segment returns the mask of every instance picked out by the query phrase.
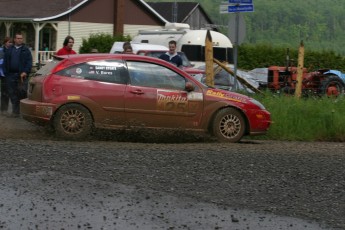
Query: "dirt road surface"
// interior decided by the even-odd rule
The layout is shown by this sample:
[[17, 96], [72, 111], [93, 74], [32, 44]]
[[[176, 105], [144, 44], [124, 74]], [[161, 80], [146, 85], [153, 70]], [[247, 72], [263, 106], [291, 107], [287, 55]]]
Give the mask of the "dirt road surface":
[[345, 143], [323, 143], [289, 142], [244, 140], [240, 143], [232, 144], [222, 144], [200, 138], [195, 139], [174, 135], [154, 143], [150, 137], [134, 142], [130, 135], [124, 138], [108, 132], [82, 142], [60, 141], [46, 134], [43, 129], [23, 120], [1, 116], [0, 121], [0, 229], [194, 229], [345, 229]]

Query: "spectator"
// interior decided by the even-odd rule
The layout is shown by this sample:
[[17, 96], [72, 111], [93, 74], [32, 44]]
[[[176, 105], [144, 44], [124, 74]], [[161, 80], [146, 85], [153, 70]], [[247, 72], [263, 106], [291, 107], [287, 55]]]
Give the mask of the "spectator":
[[123, 53], [128, 54], [134, 54], [133, 51], [132, 47], [130, 46], [126, 46], [123, 52]]
[[159, 58], [171, 63], [177, 66], [177, 67], [181, 67], [182, 65], [182, 58], [177, 54], [176, 49], [176, 41], [172, 40], [170, 40], [168, 46], [169, 44], [169, 51], [161, 55]]
[[123, 47], [123, 53], [130, 54], [134, 54], [133, 51], [132, 47], [130, 43], [131, 42], [124, 42]]
[[63, 47], [57, 51], [56, 55], [60, 56], [61, 55], [67, 55], [76, 54], [76, 53], [73, 49], [74, 42], [74, 38], [71, 36], [67, 36], [64, 41], [63, 43]]
[[43, 43], [42, 50], [43, 51], [49, 51], [49, 48], [46, 43]]
[[9, 102], [9, 98], [6, 80], [6, 78], [4, 74], [4, 70], [3, 65], [5, 51], [6, 53], [10, 46], [12, 46], [12, 41], [10, 37], [5, 37], [3, 44], [4, 45], [0, 47], [0, 71], [1, 89], [1, 114], [7, 114]]
[[10, 114], [10, 117], [19, 117], [20, 111], [20, 100], [26, 98], [27, 96], [28, 78], [32, 68], [32, 56], [31, 52], [28, 48], [23, 42], [23, 35], [20, 33], [16, 33], [14, 39], [14, 45], [9, 47], [5, 53], [4, 60], [4, 71], [6, 78], [7, 85], [9, 97], [11, 101], [12, 107], [12, 114]]

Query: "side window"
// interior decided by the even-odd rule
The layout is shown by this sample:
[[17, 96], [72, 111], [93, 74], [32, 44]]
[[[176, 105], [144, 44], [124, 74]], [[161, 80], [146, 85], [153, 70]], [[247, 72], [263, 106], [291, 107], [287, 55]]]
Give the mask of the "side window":
[[184, 90], [185, 88], [186, 79], [182, 76], [175, 72], [163, 66], [158, 65], [150, 63], [141, 62], [137, 62], [127, 61], [127, 63], [130, 79], [130, 84], [138, 86], [143, 86], [147, 87], [160, 88], [178, 90]]
[[108, 82], [122, 84], [126, 84], [128, 81], [128, 73], [126, 67], [122, 61], [118, 60], [100, 60], [98, 61], [92, 61], [79, 64], [69, 67], [57, 73], [59, 75], [66, 76], [74, 78], [79, 78], [98, 81], [104, 82]]

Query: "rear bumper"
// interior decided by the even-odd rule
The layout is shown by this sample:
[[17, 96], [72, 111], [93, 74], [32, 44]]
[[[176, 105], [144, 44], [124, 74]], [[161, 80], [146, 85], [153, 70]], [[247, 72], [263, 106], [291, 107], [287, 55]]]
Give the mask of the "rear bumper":
[[35, 101], [30, 100], [26, 98], [20, 101], [20, 111], [23, 118], [24, 119], [30, 122], [32, 122], [40, 125], [44, 125], [49, 123], [51, 119], [53, 114], [55, 111], [57, 107], [55, 104], [47, 103], [43, 103]]

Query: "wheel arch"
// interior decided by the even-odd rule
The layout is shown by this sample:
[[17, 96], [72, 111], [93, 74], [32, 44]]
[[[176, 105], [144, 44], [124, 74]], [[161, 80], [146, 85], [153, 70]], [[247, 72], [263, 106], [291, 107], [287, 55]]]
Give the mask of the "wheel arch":
[[79, 101], [68, 101], [68, 102], [61, 104], [57, 108], [52, 115], [50, 122], [50, 124], [51, 126], [55, 118], [58, 111], [64, 106], [74, 104], [79, 105], [85, 108], [86, 109], [87, 109], [91, 116], [93, 124], [95, 122], [94, 115], [92, 112], [92, 110], [87, 106]]
[[212, 132], [212, 129], [215, 118], [218, 112], [224, 109], [231, 108], [232, 108], [240, 112], [244, 119], [245, 123], [245, 130], [244, 135], [248, 135], [250, 132], [250, 124], [248, 118], [243, 110], [237, 107], [229, 105], [221, 107], [214, 111], [209, 120], [208, 124], [208, 128], [207, 128], [209, 132]]

